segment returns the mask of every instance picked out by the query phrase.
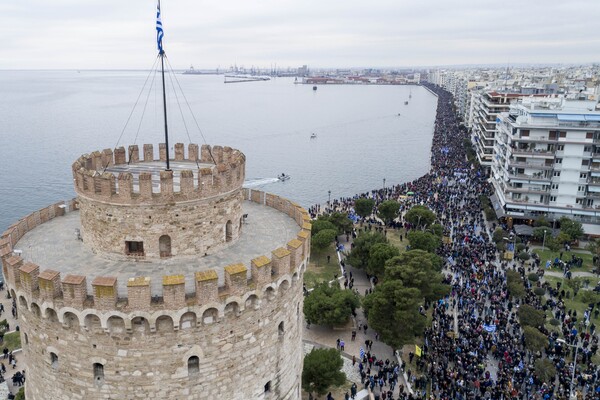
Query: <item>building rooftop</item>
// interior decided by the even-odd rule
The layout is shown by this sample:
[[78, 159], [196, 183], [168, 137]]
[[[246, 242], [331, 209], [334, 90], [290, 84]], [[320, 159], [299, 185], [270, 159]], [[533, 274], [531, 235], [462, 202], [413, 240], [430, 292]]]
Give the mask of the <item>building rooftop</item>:
[[271, 252], [280, 247], [286, 247], [287, 242], [296, 238], [300, 228], [295, 221], [287, 215], [272, 208], [245, 200], [242, 205], [244, 214], [248, 214], [240, 239], [225, 249], [206, 256], [194, 256], [142, 261], [118, 261], [105, 258], [95, 254], [77, 238], [76, 229], [80, 229], [79, 211], [71, 212], [62, 217], [55, 218], [26, 233], [16, 245], [15, 249], [21, 250], [23, 261], [37, 264], [42, 271], [50, 269], [60, 272], [63, 280], [69, 275], [86, 275], [89, 293], [93, 293], [91, 284], [95, 277], [101, 276], [117, 278], [119, 296], [125, 297], [127, 293], [127, 285], [130, 278], [150, 276], [152, 295], [162, 296], [163, 276], [184, 275], [186, 292], [190, 293], [195, 290], [194, 275], [198, 272], [215, 269], [221, 286], [224, 282], [224, 266], [242, 263], [248, 268], [248, 277], [250, 277], [251, 260], [264, 255], [271, 258]]

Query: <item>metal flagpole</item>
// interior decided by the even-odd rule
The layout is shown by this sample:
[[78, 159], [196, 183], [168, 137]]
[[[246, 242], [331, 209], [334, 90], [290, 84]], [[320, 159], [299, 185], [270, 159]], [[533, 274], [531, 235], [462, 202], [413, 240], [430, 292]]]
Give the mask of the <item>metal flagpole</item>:
[[166, 102], [165, 76], [164, 73], [164, 59], [165, 53], [162, 46], [163, 31], [162, 26], [160, 11], [160, 0], [158, 0], [157, 19], [157, 42], [159, 51], [159, 55], [161, 59], [161, 72], [162, 78], [163, 100], [164, 122], [165, 139], [166, 151], [166, 170], [170, 170], [169, 142], [168, 137], [167, 109]]

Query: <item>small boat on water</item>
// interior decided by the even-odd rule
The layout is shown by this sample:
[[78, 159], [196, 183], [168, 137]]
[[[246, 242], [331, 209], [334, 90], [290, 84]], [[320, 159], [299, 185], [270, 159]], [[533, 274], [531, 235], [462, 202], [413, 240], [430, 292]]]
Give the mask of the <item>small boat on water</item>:
[[280, 181], [285, 181], [290, 179], [291, 178], [290, 176], [283, 173], [277, 177]]
[[312, 139], [317, 138], [317, 134], [316, 133], [312, 133], [310, 137]]
[[403, 103], [406, 105], [408, 105], [409, 101], [408, 103], [408, 100]]
[[313, 86], [313, 91], [316, 91], [317, 90], [317, 86]]

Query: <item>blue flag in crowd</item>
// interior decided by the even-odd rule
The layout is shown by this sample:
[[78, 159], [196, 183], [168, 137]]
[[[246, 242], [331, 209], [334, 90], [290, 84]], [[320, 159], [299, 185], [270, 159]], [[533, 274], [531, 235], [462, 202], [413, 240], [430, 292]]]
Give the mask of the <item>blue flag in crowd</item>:
[[360, 358], [363, 359], [365, 354], [365, 352], [363, 348], [361, 346], [360, 350], [359, 355], [360, 353]]
[[496, 325], [492, 324], [488, 325], [484, 324], [483, 326], [484, 330], [491, 333], [496, 331]]
[[163, 35], [164, 35], [162, 26], [160, 8], [160, 2], [157, 6], [157, 18], [156, 22], [157, 38], [157, 43], [158, 49], [160, 53], [163, 53], [162, 43]]

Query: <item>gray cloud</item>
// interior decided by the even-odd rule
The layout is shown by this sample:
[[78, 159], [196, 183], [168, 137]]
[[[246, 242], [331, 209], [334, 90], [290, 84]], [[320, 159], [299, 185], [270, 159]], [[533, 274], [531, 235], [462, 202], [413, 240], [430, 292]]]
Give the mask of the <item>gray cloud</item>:
[[[595, 22], [600, 18], [600, 3], [596, 0], [541, 0], [489, 2], [478, 0], [376, 0], [369, 2], [354, 0], [339, 1], [325, 0], [227, 0], [221, 1], [163, 0], [163, 20], [165, 31], [165, 46], [174, 67], [186, 67], [191, 63], [202, 68], [226, 67], [233, 63], [268, 67], [274, 63], [281, 67], [308, 64], [314, 67], [347, 66], [396, 66], [483, 63], [574, 63], [599, 61], [600, 45]], [[150, 0], [9, 0], [0, 4], [0, 12], [3, 17], [3, 56], [0, 60], [0, 68], [148, 68], [153, 62], [155, 53], [154, 2]]]

